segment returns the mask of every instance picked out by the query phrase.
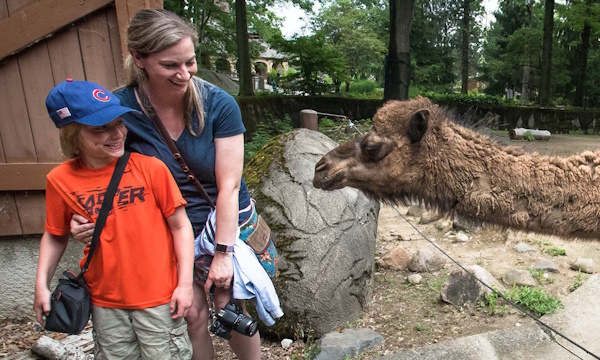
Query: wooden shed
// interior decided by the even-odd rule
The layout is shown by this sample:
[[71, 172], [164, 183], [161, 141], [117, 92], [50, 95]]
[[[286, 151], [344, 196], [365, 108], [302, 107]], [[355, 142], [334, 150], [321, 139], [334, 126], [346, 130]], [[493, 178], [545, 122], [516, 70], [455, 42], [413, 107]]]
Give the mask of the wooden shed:
[[49, 170], [64, 160], [60, 154], [57, 130], [49, 118], [45, 106], [45, 99], [51, 88], [67, 78], [93, 81], [111, 89], [123, 83], [122, 69], [124, 56], [127, 52], [125, 44], [125, 31], [132, 16], [139, 10], [145, 8], [163, 8], [163, 0], [0, 0], [0, 236], [43, 233], [45, 210], [44, 199], [45, 177]]

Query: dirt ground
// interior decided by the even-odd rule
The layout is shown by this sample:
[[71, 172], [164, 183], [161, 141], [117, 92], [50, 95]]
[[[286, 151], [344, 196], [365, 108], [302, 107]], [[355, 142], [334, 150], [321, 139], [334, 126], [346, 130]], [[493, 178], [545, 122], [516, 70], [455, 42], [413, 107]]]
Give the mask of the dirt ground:
[[[423, 281], [417, 285], [409, 285], [405, 279], [411, 272], [376, 268], [374, 296], [366, 312], [361, 319], [349, 324], [340, 324], [341, 328], [370, 327], [384, 337], [384, 343], [359, 355], [358, 359], [368, 359], [393, 353], [399, 350], [431, 344], [454, 338], [522, 325], [533, 322], [508, 306], [504, 315], [491, 316], [476, 308], [460, 308], [440, 302], [439, 290], [450, 273], [458, 267], [449, 261], [445, 268], [437, 273], [423, 274]], [[593, 258], [597, 267], [600, 262], [600, 242], [568, 241], [560, 238], [530, 234], [512, 234], [492, 228], [478, 228], [468, 232], [469, 241], [465, 243], [453, 242], [446, 232], [439, 231], [434, 224], [418, 225], [418, 218], [407, 217], [426, 237], [435, 240], [440, 247], [463, 266], [474, 265], [482, 266], [498, 279], [509, 268], [528, 269], [532, 263], [543, 258], [551, 259], [559, 266], [560, 274], [551, 274], [539, 285], [547, 294], [563, 299], [569, 294], [573, 285], [578, 281], [576, 272], [569, 269], [569, 265], [580, 256]], [[383, 206], [380, 210], [376, 254], [377, 258], [399, 245], [412, 253], [429, 243], [399, 215], [406, 215], [406, 207]], [[550, 141], [509, 141], [507, 133], [495, 132], [491, 135], [502, 143], [523, 147], [527, 151], [535, 151], [543, 154], [565, 156], [587, 150], [594, 150], [600, 147], [600, 137], [591, 136], [552, 135]], [[40, 330], [34, 323], [22, 323], [6, 321], [0, 324], [0, 358], [30, 348], [40, 335], [49, 333]], [[263, 339], [263, 359], [300, 359], [307, 358], [312, 349], [310, 345], [296, 340], [290, 349], [284, 350], [279, 343]], [[217, 359], [237, 359], [222, 339], [215, 339]], [[537, 251], [523, 255], [512, 249], [521, 240]], [[552, 256], [542, 251], [551, 246], [566, 249], [566, 256]], [[582, 280], [588, 279], [589, 275], [583, 275]]]

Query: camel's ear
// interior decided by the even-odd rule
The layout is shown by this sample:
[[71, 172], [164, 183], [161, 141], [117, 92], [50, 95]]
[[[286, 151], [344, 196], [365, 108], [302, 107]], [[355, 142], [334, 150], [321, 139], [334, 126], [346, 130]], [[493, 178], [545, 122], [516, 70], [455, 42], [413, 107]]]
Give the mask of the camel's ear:
[[425, 109], [421, 109], [416, 112], [411, 116], [409, 126], [407, 130], [407, 134], [412, 144], [420, 141], [424, 135], [428, 127], [428, 123], [430, 114], [429, 110]]

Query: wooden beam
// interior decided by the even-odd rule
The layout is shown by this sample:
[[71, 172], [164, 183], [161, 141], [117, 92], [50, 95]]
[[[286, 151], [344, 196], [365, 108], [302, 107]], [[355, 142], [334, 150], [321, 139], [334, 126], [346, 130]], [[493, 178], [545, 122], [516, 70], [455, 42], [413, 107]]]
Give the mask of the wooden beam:
[[163, 0], [115, 0], [117, 23], [120, 35], [122, 59], [124, 61], [129, 53], [129, 49], [127, 47], [127, 28], [131, 19], [139, 10], [151, 8], [163, 8]]
[[85, 16], [113, 2], [115, 0], [42, 0], [0, 21], [0, 60], [15, 53], [44, 38]]
[[46, 186], [46, 176], [50, 170], [59, 164], [58, 162], [56, 163], [0, 163], [0, 191], [40, 190], [45, 190]]

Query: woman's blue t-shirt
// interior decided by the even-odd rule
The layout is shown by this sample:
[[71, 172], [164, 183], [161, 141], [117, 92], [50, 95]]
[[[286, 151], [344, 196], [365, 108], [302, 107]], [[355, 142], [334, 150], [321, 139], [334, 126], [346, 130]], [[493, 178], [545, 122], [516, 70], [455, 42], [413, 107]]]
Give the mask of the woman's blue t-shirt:
[[[194, 77], [194, 82], [201, 94], [204, 108], [204, 130], [197, 136], [192, 135], [186, 127], [175, 143], [187, 164], [198, 179], [211, 199], [215, 204], [218, 191], [216, 184], [215, 167], [215, 146], [214, 139], [233, 136], [246, 132], [238, 105], [233, 97], [218, 87]], [[173, 175], [184, 197], [188, 203], [185, 209], [192, 224], [195, 236], [199, 234], [203, 228], [211, 209], [194, 185], [187, 178], [174, 158], [171, 152], [151, 120], [143, 114], [127, 113], [122, 116], [128, 130], [126, 145], [129, 150], [159, 158], [166, 164]], [[126, 87], [116, 91], [115, 95], [120, 99], [122, 105], [141, 111], [133, 87]], [[250, 205], [250, 196], [245, 182], [242, 177], [239, 195], [239, 208], [243, 209]], [[198, 135], [198, 116], [194, 112], [191, 124], [194, 131]], [[248, 217], [250, 213], [245, 213], [239, 218], [240, 224]]]

